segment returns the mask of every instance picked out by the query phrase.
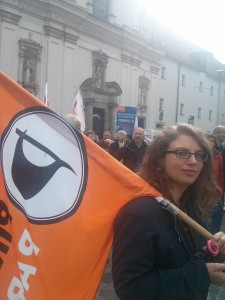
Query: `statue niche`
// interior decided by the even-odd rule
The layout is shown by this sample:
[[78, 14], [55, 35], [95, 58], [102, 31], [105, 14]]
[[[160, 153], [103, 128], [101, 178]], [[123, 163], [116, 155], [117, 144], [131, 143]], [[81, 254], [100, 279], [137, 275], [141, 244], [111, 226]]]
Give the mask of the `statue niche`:
[[32, 71], [31, 65], [29, 60], [27, 60], [24, 62], [23, 71], [23, 82], [25, 85], [29, 85], [31, 82], [30, 83], [31, 79]]
[[31, 93], [36, 96], [38, 96], [39, 90], [40, 69], [41, 63], [40, 65], [41, 58], [42, 46], [37, 43], [38, 42], [33, 41], [31, 32], [28, 33], [28, 38], [26, 39], [21, 39], [18, 41], [19, 45], [19, 55], [18, 78], [18, 83]]
[[102, 64], [97, 64], [95, 67], [95, 79], [96, 79], [95, 83], [95, 87], [99, 89], [102, 89], [103, 87], [104, 75], [104, 71], [103, 66], [100, 65]]

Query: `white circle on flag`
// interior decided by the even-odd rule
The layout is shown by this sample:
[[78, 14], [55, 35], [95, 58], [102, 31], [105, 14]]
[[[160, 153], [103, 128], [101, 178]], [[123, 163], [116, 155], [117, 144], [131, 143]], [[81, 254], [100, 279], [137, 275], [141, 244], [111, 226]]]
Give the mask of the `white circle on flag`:
[[55, 223], [71, 216], [78, 208], [83, 196], [86, 186], [86, 175], [87, 164], [86, 153], [82, 136], [79, 132], [76, 131], [61, 118], [47, 109], [44, 108], [36, 109], [29, 109], [16, 117], [12, 120], [2, 136], [2, 162], [4, 179], [7, 192], [12, 203], [24, 213], [31, 222], [36, 223]]

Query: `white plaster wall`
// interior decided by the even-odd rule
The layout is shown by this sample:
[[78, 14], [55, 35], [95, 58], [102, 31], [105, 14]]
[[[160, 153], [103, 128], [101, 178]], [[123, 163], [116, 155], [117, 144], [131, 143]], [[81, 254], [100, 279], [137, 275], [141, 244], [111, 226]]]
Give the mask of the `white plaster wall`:
[[92, 77], [92, 57], [91, 50], [86, 47], [86, 45], [82, 44], [79, 43], [78, 48], [77, 66], [76, 68], [77, 76], [76, 87], [78, 88], [83, 82], [85, 80], [88, 78]]
[[[175, 124], [176, 120], [177, 104], [177, 99], [178, 77], [178, 64], [172, 60], [168, 59], [166, 59], [162, 61], [162, 66], [166, 66], [166, 79], [161, 79], [161, 70], [160, 70], [158, 78], [159, 82], [158, 95], [159, 96], [158, 101], [158, 106], [157, 110], [159, 110], [159, 102], [159, 98], [164, 98], [164, 110], [163, 115], [164, 113], [163, 121], [167, 126]], [[158, 111], [157, 115], [159, 115], [159, 111]], [[160, 119], [158, 118], [157, 122]]]
[[3, 22], [1, 30], [1, 34], [0, 53], [0, 70], [4, 72], [13, 79], [17, 81], [18, 71], [18, 62], [17, 64], [18, 58], [18, 54], [17, 33], [17, 27], [14, 25], [7, 23]]
[[121, 76], [121, 86], [123, 93], [121, 96], [120, 102], [119, 105], [129, 106], [130, 102], [129, 95], [130, 81], [131, 73], [131, 69], [130, 65], [126, 64], [127, 63], [122, 63]]
[[217, 117], [217, 124], [221, 124], [225, 125], [225, 83], [224, 81], [222, 82], [217, 84], [218, 89], [219, 93], [218, 98], [219, 99]]
[[[179, 103], [184, 103], [184, 115], [181, 117], [179, 113], [178, 121], [183, 122], [187, 122], [189, 115], [193, 115], [195, 117], [194, 121], [195, 125], [202, 129], [205, 132], [212, 131], [215, 126], [217, 122], [217, 114], [218, 90], [216, 87], [216, 81], [211, 77], [209, 77], [204, 73], [186, 67], [182, 67], [180, 76], [180, 79], [183, 73], [186, 77], [186, 86], [184, 87], [181, 86], [181, 79], [180, 80], [180, 90]], [[201, 118], [198, 118], [198, 107], [202, 107]], [[210, 96], [210, 87], [214, 85], [214, 91], [213, 96]], [[201, 93], [199, 90], [199, 85], [201, 80], [203, 83], [203, 89]], [[212, 112], [212, 120], [209, 120], [209, 113], [210, 109]]]
[[57, 112], [57, 113], [61, 115], [62, 113], [62, 108], [61, 104], [63, 100], [62, 90], [63, 80], [62, 81], [63, 75], [62, 71], [63, 69], [63, 47], [62, 42], [50, 36], [49, 41], [48, 66], [47, 74], [48, 82], [48, 95], [50, 104], [50, 108]]
[[110, 82], [115, 81], [119, 84], [120, 84], [121, 70], [121, 66], [119, 58], [111, 57], [109, 57], [108, 60], [106, 75], [106, 82]]
[[[149, 98], [149, 104], [148, 117], [146, 127], [148, 126], [148, 129], [154, 129], [158, 121], [159, 123], [159, 99], [162, 98], [164, 99], [164, 103], [163, 118], [162, 122], [167, 126], [175, 124], [176, 120], [177, 98], [178, 73], [178, 64], [172, 60], [165, 58], [161, 60], [161, 66], [158, 75], [152, 74], [151, 86]], [[162, 66], [166, 68], [166, 75], [165, 79], [161, 79], [161, 68]]]
[[61, 111], [62, 111], [63, 116], [71, 112], [73, 101], [74, 103], [75, 94], [77, 91], [75, 88], [75, 74], [77, 69], [76, 62], [77, 51], [76, 46], [68, 43], [65, 43], [64, 50], [64, 59], [65, 61], [63, 65], [63, 79], [62, 77], [63, 83], [63, 87], [62, 85], [63, 93], [63, 98]]
[[139, 69], [136, 67], [132, 67], [131, 78], [129, 90], [129, 100], [130, 106], [136, 107], [138, 102], [139, 83]]
[[121, 76], [122, 78], [121, 82], [121, 86], [123, 93], [121, 97], [120, 105], [124, 105], [129, 106], [136, 107], [138, 102], [138, 98], [139, 78], [139, 70], [137, 67], [133, 67], [132, 65], [124, 63], [122, 63], [122, 72]]

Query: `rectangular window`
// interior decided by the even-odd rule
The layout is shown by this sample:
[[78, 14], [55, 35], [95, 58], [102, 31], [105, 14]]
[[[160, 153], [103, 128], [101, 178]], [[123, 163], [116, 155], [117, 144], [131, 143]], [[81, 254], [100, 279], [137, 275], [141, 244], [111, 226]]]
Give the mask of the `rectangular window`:
[[159, 100], [159, 111], [164, 111], [164, 100], [165, 99], [161, 98]]
[[182, 102], [180, 105], [180, 115], [184, 115], [184, 104]]
[[166, 67], [163, 67], [162, 65], [161, 72], [161, 79], [164, 79], [165, 81], [166, 77]]
[[210, 109], [209, 114], [209, 121], [212, 121], [212, 111]]
[[199, 92], [203, 92], [203, 83], [204, 82], [200, 81], [199, 88]]
[[93, 0], [93, 15], [97, 18], [104, 21], [107, 21], [108, 13], [108, 0]]
[[182, 86], [185, 87], [186, 85], [186, 75], [182, 75]]
[[224, 124], [225, 119], [225, 115], [223, 114], [222, 113], [222, 118], [221, 123]]
[[201, 114], [202, 110], [200, 106], [198, 109], [198, 118], [201, 118]]
[[211, 86], [210, 91], [210, 96], [213, 96], [214, 88], [215, 87]]

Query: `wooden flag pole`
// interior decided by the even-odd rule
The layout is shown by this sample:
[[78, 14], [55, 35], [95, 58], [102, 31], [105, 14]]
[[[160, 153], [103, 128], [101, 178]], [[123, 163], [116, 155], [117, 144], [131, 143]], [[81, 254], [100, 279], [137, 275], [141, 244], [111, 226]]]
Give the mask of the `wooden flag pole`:
[[181, 220], [182, 220], [195, 230], [200, 234], [207, 240], [211, 240], [216, 242], [216, 240], [214, 236], [208, 231], [194, 220], [186, 214], [180, 209], [175, 205], [165, 198], [161, 197], [156, 197], [156, 199], [161, 205], [165, 207], [175, 215], [179, 216]]

